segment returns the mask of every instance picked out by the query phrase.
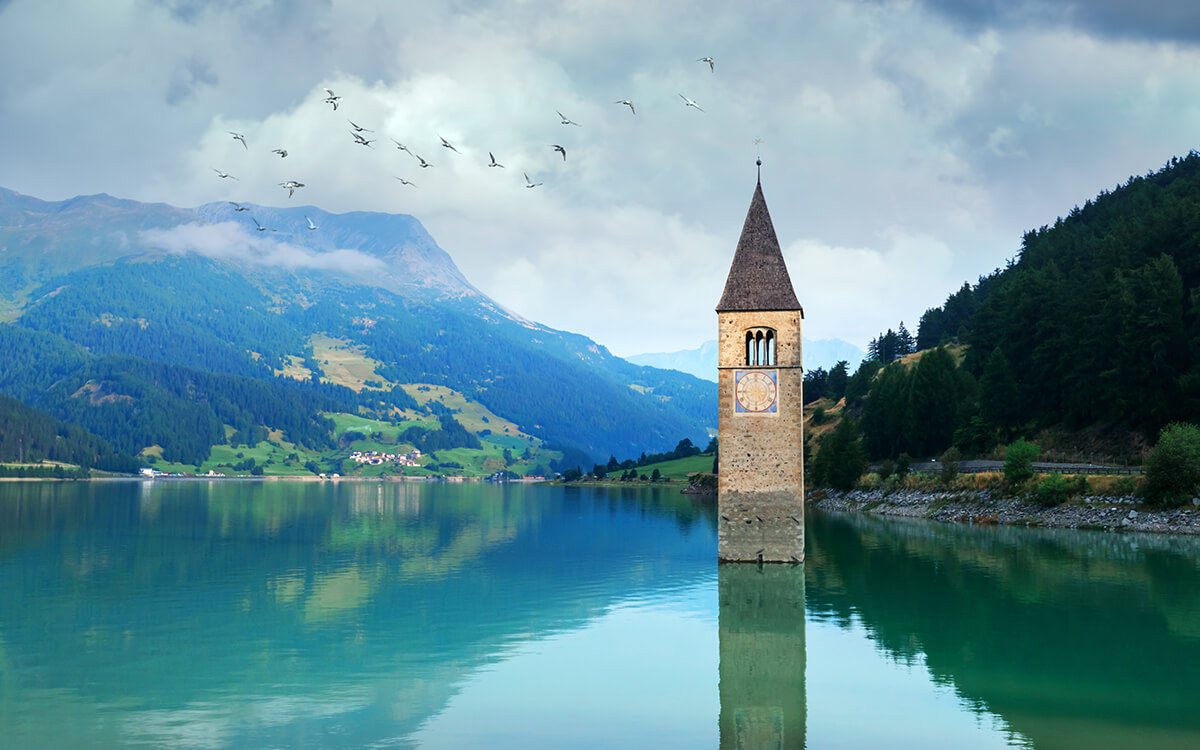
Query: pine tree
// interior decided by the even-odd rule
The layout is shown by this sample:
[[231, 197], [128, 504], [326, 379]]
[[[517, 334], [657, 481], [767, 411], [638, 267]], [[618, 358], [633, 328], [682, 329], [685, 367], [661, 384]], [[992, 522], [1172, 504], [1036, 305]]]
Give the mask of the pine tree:
[[829, 372], [826, 380], [827, 396], [836, 403], [845, 396], [849, 378], [848, 367], [848, 362], [845, 360], [840, 360]]
[[1017, 426], [1021, 402], [1018, 382], [1012, 367], [1002, 349], [997, 346], [992, 351], [985, 363], [983, 373], [980, 379], [980, 414], [987, 423], [1000, 430], [1006, 443], [1013, 428]]
[[855, 423], [851, 417], [846, 415], [822, 442], [813, 461], [815, 480], [836, 489], [847, 491], [852, 489], [867, 467], [867, 461]]
[[963, 396], [953, 359], [944, 348], [939, 346], [923, 355], [914, 366], [905, 418], [905, 428], [909, 450], [916, 455], [929, 455], [938, 453], [951, 445], [958, 422], [960, 402]]
[[910, 378], [906, 369], [897, 363], [883, 368], [876, 378], [863, 407], [861, 427], [868, 455], [874, 459], [894, 456], [906, 449], [904, 430], [909, 398]]

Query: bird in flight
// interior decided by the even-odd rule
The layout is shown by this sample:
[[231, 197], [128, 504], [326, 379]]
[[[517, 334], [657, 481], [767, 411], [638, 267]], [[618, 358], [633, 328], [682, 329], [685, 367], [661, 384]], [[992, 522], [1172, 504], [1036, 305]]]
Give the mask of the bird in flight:
[[443, 137], [439, 136], [439, 138], [443, 147], [447, 148], [455, 152], [455, 153], [459, 153], [455, 147], [448, 141]]
[[348, 121], [354, 130], [359, 133], [364, 132], [374, 132], [373, 130], [367, 129], [363, 127], [358, 125], [352, 121], [348, 120]]
[[309, 231], [318, 229], [318, 228], [307, 215], [305, 217], [308, 224]]
[[289, 152], [285, 149], [280, 148], [278, 149], [272, 149], [272, 153], [278, 154], [282, 158], [286, 158]]
[[433, 166], [433, 165], [425, 160], [419, 155], [413, 154], [414, 157], [418, 159], [420, 168], [427, 168]]
[[220, 178], [227, 178], [231, 179], [238, 180], [235, 176], [217, 169], [216, 168], [212, 168], [214, 172], [216, 172]]
[[357, 133], [352, 131], [348, 131], [359, 145], [362, 145], [371, 148], [370, 144], [375, 140], [369, 140]]
[[404, 185], [409, 185], [415, 187], [417, 187], [415, 183], [400, 177], [394, 175], [394, 178], [400, 181]]
[[[256, 218], [252, 216], [252, 220], [256, 226], [256, 231], [263, 232], [267, 230], [267, 228], [259, 223]], [[276, 229], [271, 231], [277, 231]]]
[[333, 110], [336, 111], [338, 107], [339, 100], [343, 97], [337, 96], [330, 88], [324, 88], [324, 90], [328, 96], [323, 101], [332, 105]]
[[534, 183], [532, 182], [527, 173], [522, 173], [525, 177], [527, 183], [525, 187], [528, 188], [534, 188], [543, 184], [542, 182]]
[[580, 124], [571, 120], [560, 111], [556, 111], [559, 116], [561, 120], [561, 124], [566, 125], [572, 125], [581, 126]]
[[497, 162], [493, 154], [489, 150], [489, 156], [492, 162], [487, 166], [492, 167], [497, 167], [504, 168], [504, 165]]
[[678, 95], [684, 100], [686, 107], [691, 107], [703, 112], [703, 109], [693, 100], [681, 94]]
[[705, 62], [710, 65], [710, 71], [715, 73], [715, 64], [714, 59], [710, 56], [706, 56], [701, 58], [696, 61]]
[[240, 141], [247, 150], [248, 150], [244, 135], [233, 131], [226, 131], [232, 135], [233, 139]]
[[234, 208], [235, 212], [241, 212], [246, 211], [249, 209], [243, 206], [238, 203], [232, 201], [228, 201]]
[[412, 153], [405, 145], [393, 138], [390, 139], [396, 144], [398, 150], [404, 151], [412, 155]]
[[305, 186], [305, 184], [292, 180], [284, 182], [278, 184], [285, 189], [289, 190], [289, 199], [294, 194], [294, 190]]
[[634, 115], [636, 113], [636, 109], [635, 111], [634, 104], [629, 100], [621, 100], [614, 103], [628, 105]]
[[566, 161], [566, 152], [565, 148], [560, 145], [556, 145], [552, 144], [550, 147], [554, 149], [557, 152], [561, 153], [564, 161]]

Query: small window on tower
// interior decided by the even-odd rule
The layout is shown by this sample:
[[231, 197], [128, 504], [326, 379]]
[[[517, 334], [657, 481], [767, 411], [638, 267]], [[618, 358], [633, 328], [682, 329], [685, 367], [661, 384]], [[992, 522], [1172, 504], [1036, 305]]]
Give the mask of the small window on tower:
[[746, 355], [745, 364], [749, 366], [772, 367], [776, 365], [776, 341], [774, 329], [765, 328], [754, 328], [747, 330], [745, 339], [746, 347]]

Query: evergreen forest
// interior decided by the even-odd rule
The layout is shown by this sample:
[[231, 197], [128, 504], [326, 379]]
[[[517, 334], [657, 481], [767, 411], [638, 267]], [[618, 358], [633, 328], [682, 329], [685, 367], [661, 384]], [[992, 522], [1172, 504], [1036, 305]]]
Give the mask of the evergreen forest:
[[1025, 233], [1018, 254], [1003, 268], [951, 294], [942, 305], [925, 311], [914, 340], [902, 326], [873, 340], [869, 359], [842, 383], [841, 374], [809, 373], [816, 391], [828, 396], [845, 395], [870, 459], [936, 455], [954, 446], [967, 455], [982, 455], [1019, 436], [1052, 435], [1059, 444], [1073, 443], [1079, 453], [1097, 448], [1115, 458], [1136, 458], [1167, 423], [1200, 421], [1200, 154], [1193, 152], [1145, 175], [1132, 177], [1048, 225]]

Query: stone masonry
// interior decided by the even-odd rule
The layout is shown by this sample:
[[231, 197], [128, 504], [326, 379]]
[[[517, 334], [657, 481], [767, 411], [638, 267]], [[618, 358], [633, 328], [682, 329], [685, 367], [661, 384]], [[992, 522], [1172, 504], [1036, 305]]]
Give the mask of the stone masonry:
[[[718, 474], [718, 558], [722, 561], [755, 562], [803, 562], [804, 554], [803, 432], [801, 346], [802, 309], [794, 292], [759, 182], [755, 190], [721, 300], [717, 305], [719, 350], [718, 377], [720, 452]], [[773, 351], [762, 350], [752, 359], [747, 352], [747, 332], [772, 337]], [[742, 382], [757, 384], [751, 408], [737, 400], [737, 377], [758, 371]]]
[[[718, 558], [725, 561], [799, 562], [803, 560], [804, 535], [803, 516], [803, 461], [801, 339], [800, 313], [794, 310], [750, 313], [723, 313], [719, 315], [719, 370], [718, 377], [720, 462], [718, 476], [719, 529]], [[775, 370], [778, 382], [778, 405], [775, 413], [736, 413], [734, 406], [734, 375], [738, 369]], [[745, 361], [745, 329], [764, 326], [775, 329], [777, 340], [776, 367], [746, 367]]]

